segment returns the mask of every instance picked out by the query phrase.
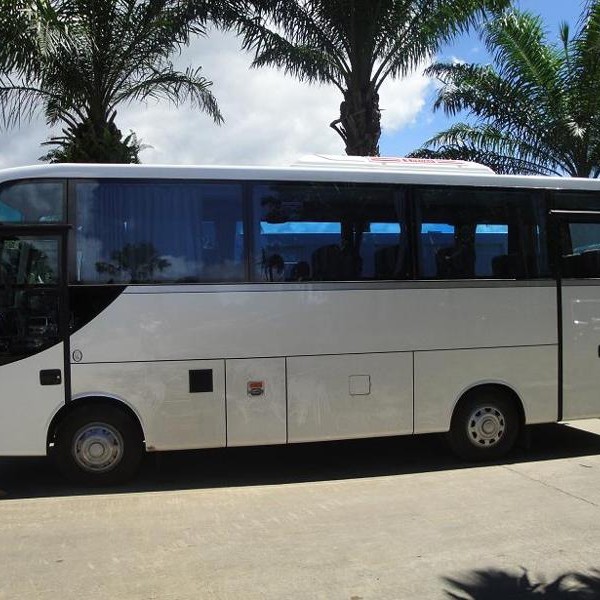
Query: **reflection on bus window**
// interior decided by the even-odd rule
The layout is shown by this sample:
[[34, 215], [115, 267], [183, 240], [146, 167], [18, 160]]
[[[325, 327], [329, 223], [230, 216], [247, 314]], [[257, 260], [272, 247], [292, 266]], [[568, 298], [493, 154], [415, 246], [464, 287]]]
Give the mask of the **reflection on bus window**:
[[60, 300], [59, 285], [60, 243], [58, 238], [38, 238], [22, 236], [2, 236], [0, 240], [0, 365], [27, 357], [57, 343], [60, 337], [59, 326], [59, 304]]
[[76, 283], [190, 283], [208, 281], [240, 281], [244, 276], [241, 186], [233, 184], [207, 184], [192, 182], [146, 181], [104, 181], [100, 183], [88, 182], [76, 184], [77, 213], [76, 238]]
[[562, 244], [562, 276], [566, 278], [600, 278], [600, 223], [566, 223], [562, 224], [561, 240]]
[[409, 264], [405, 226], [405, 204], [403, 191], [386, 186], [323, 184], [282, 184], [262, 185], [254, 187], [254, 208], [257, 219], [254, 254], [256, 258], [254, 276], [260, 281], [334, 281], [404, 279], [408, 278]]
[[28, 224], [43, 223], [53, 223], [64, 222], [66, 218], [65, 203], [65, 183], [61, 181], [43, 182], [20, 182], [0, 185], [0, 223], [24, 223]]

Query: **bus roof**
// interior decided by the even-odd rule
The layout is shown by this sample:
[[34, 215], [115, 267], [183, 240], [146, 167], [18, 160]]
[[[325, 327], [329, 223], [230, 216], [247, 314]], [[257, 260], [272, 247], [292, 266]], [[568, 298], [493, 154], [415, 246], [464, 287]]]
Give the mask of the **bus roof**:
[[484, 166], [464, 161], [436, 161], [432, 163], [414, 159], [377, 157], [332, 157], [328, 155], [313, 155], [301, 159], [292, 166], [285, 167], [263, 166], [225, 166], [207, 165], [199, 166], [92, 164], [49, 164], [9, 168], [0, 171], [0, 182], [35, 179], [71, 178], [86, 179], [104, 178], [123, 179], [197, 179], [217, 181], [233, 181], [240, 180], [268, 182], [272, 181], [373, 183], [466, 186], [472, 185], [490, 187], [590, 190], [600, 191], [600, 181], [594, 179], [562, 177], [499, 175]]

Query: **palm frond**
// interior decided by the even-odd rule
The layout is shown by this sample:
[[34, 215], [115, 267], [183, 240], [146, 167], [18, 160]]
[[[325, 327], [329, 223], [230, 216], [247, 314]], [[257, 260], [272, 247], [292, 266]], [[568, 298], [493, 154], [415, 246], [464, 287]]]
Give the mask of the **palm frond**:
[[552, 115], [556, 118], [565, 114], [565, 103], [567, 99], [561, 77], [561, 72], [564, 62], [564, 56], [557, 47], [548, 43], [547, 35], [540, 18], [527, 12], [511, 11], [486, 24], [483, 36], [486, 45], [493, 56], [500, 77], [511, 82], [529, 97], [532, 106], [538, 106], [548, 115]]
[[291, 44], [283, 38], [275, 34], [267, 41], [263, 38], [260, 50], [256, 55], [252, 63], [252, 67], [257, 68], [267, 66], [274, 66], [281, 69], [286, 73], [309, 83], [331, 83], [343, 91], [343, 80], [348, 76], [347, 72], [340, 73], [327, 55], [318, 49], [307, 46], [300, 46]]
[[222, 124], [224, 120], [214, 96], [210, 90], [213, 83], [200, 75], [201, 68], [194, 69], [190, 67], [184, 72], [176, 71], [170, 63], [164, 69], [156, 71], [143, 79], [126, 84], [113, 99], [114, 106], [124, 102], [167, 99], [176, 106], [188, 102], [209, 114], [217, 124]]
[[242, 49], [253, 51], [254, 57], [253, 66], [273, 65], [304, 81], [333, 83], [339, 86], [351, 74], [351, 67], [344, 43], [334, 42], [340, 35], [334, 28], [325, 29], [326, 23], [311, 19], [307, 9], [295, 0], [274, 0], [266, 3], [250, 2], [255, 7], [251, 13], [240, 15], [237, 20], [236, 28], [242, 39]]
[[567, 50], [570, 58], [569, 63], [564, 66], [562, 76], [565, 88], [571, 91], [568, 100], [573, 119], [579, 122], [585, 122], [595, 118], [600, 111], [600, 2], [589, 3], [579, 22], [579, 28], [575, 34], [567, 43]]
[[[444, 44], [482, 22], [485, 17], [498, 12], [510, 5], [510, 1], [500, 0], [438, 0], [428, 1], [424, 0], [402, 7], [405, 12], [403, 19], [401, 14], [396, 13], [398, 20], [393, 28], [386, 32], [388, 42], [379, 46], [378, 66], [375, 76], [377, 88], [389, 77], [404, 76], [419, 66], [423, 59], [434, 55]], [[397, 27], [401, 23], [405, 23], [406, 27]]]
[[426, 156], [428, 152], [435, 153], [437, 157], [461, 157], [467, 160], [472, 160], [486, 164], [498, 172], [504, 172], [528, 174], [549, 174], [558, 175], [565, 171], [565, 162], [558, 161], [552, 152], [542, 145], [535, 145], [513, 137], [491, 126], [476, 127], [466, 123], [458, 123], [445, 130], [425, 142], [423, 148], [412, 155]]
[[41, 104], [48, 96], [44, 91], [37, 88], [24, 85], [15, 85], [9, 78], [0, 78], [0, 124], [7, 129], [17, 126], [32, 119], [40, 110]]
[[[555, 135], [555, 130], [548, 128], [548, 112], [546, 103], [538, 98], [533, 98], [517, 83], [502, 78], [492, 66], [446, 63], [435, 63], [425, 73], [437, 77], [443, 83], [434, 102], [434, 110], [443, 109], [447, 115], [452, 116], [465, 112], [478, 126], [489, 125], [514, 137], [526, 140], [537, 139], [542, 133], [546, 143], [551, 144], [549, 138]], [[567, 124], [563, 123], [560, 128], [563, 132], [568, 130]]]

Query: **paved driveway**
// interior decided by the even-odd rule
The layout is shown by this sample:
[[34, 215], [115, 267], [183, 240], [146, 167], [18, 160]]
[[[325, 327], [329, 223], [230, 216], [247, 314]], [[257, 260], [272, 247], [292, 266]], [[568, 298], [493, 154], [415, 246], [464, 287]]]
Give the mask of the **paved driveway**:
[[[507, 463], [485, 466], [464, 465], [449, 457], [441, 437], [431, 436], [269, 448], [223, 450], [150, 456], [138, 481], [122, 490], [87, 490], [68, 486], [42, 459], [0, 460], [0, 599], [205, 599], [301, 598], [346, 599], [395, 598], [450, 599], [450, 591], [460, 597], [484, 599], [539, 598], [533, 586], [571, 572], [562, 587], [579, 586], [579, 593], [568, 598], [600, 598], [600, 559], [600, 420], [545, 427], [534, 430], [532, 450], [518, 450]], [[547, 598], [567, 597], [548, 590]]]

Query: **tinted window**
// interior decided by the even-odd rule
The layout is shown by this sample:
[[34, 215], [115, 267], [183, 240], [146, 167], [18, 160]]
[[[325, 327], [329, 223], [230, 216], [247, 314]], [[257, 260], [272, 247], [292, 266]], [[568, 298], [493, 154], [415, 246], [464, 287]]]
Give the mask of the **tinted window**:
[[0, 223], [46, 223], [61, 222], [65, 221], [65, 184], [59, 181], [54, 182], [21, 182], [5, 184], [0, 187]]
[[[595, 278], [600, 277], [600, 224], [591, 222], [568, 222], [562, 221], [560, 225], [561, 259], [561, 273], [564, 278]], [[562, 210], [598, 212], [600, 217], [600, 193], [591, 191], [561, 191], [553, 194], [553, 203], [555, 208]]]
[[419, 277], [429, 279], [512, 278], [528, 278], [548, 275], [543, 206], [541, 199], [535, 192], [477, 189], [435, 188], [422, 188], [416, 192], [418, 228], [418, 245]]
[[567, 278], [600, 278], [600, 223], [561, 223], [562, 275]]
[[0, 233], [0, 365], [17, 360], [38, 352], [58, 342], [60, 338], [59, 324], [61, 245], [61, 238], [54, 236], [19, 236]]
[[405, 205], [403, 193], [388, 186], [317, 184], [282, 184], [255, 186], [253, 196], [257, 227], [255, 234], [255, 258], [254, 277], [261, 281], [327, 281], [393, 279], [406, 279], [408, 263], [405, 226]]
[[76, 254], [76, 280], [81, 283], [124, 283], [234, 281], [241, 280], [244, 273], [243, 262], [242, 197], [241, 186], [233, 184], [207, 184], [191, 182], [149, 181], [140, 182], [118, 181], [82, 182], [76, 184], [77, 213]]
[[600, 211], [600, 193], [592, 191], [578, 191], [574, 192], [568, 191], [563, 191], [554, 193], [554, 207], [563, 210], [586, 211]]

